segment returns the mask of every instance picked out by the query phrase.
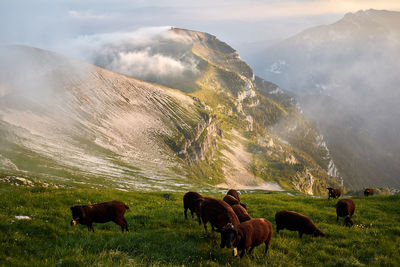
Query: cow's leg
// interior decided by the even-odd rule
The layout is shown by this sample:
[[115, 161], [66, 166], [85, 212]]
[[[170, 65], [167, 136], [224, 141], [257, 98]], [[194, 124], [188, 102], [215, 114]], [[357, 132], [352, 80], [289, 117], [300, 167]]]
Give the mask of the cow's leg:
[[125, 226], [125, 224], [123, 218], [118, 217], [113, 221], [120, 226], [123, 233]]
[[187, 219], [187, 208], [184, 208], [184, 211], [185, 219]]
[[206, 234], [208, 234], [207, 223], [208, 222], [203, 220], [203, 223]]
[[248, 252], [249, 256], [254, 248], [254, 246], [252, 246]]
[[269, 248], [269, 241], [268, 240], [264, 242], [265, 244], [265, 249], [264, 254], [266, 254]]
[[190, 209], [192, 218], [194, 218], [194, 214], [192, 210], [191, 211]]
[[125, 229], [128, 233], [129, 230], [128, 229], [128, 224], [125, 218], [123, 218], [123, 220], [125, 225]]

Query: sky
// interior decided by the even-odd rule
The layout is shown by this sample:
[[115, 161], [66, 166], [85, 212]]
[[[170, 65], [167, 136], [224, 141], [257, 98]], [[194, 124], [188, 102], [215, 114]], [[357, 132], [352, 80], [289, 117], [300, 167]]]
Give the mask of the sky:
[[0, 44], [24, 44], [46, 49], [56, 50], [62, 44], [69, 40], [97, 34], [134, 31], [143, 27], [166, 26], [173, 26], [207, 32], [212, 34], [236, 48], [243, 57], [262, 47], [291, 36], [309, 27], [324, 24], [330, 24], [340, 19], [345, 13], [372, 8], [377, 9], [400, 10], [400, 0], [324, 0], [320, 1], [310, 0], [269, 0], [265, 1], [257, 0], [233, 0], [229, 1], [215, 0], [192, 1], [182, 0], [158, 0], [154, 1], [134, 0], [39, 0], [35, 1], [27, 0], [0, 0]]

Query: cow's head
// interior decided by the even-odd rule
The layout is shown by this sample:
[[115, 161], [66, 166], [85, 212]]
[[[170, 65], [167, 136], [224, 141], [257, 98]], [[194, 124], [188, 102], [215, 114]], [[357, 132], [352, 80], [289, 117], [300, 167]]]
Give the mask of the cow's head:
[[222, 228], [215, 230], [220, 233], [221, 233], [221, 242], [220, 247], [223, 248], [226, 246], [227, 248], [231, 248], [231, 246], [237, 243], [238, 235], [238, 230], [234, 228], [233, 224], [231, 223], [229, 223]]
[[72, 213], [72, 218], [73, 218], [71, 222], [71, 226], [75, 226], [77, 222], [81, 222], [85, 216], [85, 214], [84, 210], [82, 206], [75, 206], [70, 208]]
[[344, 225], [348, 227], [354, 226], [352, 225], [354, 224], [350, 216], [346, 216], [344, 219]]
[[318, 228], [314, 230], [313, 235], [315, 237], [322, 236], [320, 237], [325, 237], [325, 233], [324, 233], [319, 229]]

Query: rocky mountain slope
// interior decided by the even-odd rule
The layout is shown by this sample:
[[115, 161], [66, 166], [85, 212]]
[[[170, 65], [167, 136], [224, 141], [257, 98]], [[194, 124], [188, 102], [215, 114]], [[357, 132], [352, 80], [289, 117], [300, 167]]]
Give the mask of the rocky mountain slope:
[[367, 10], [346, 14], [341, 20], [329, 25], [324, 25], [308, 29], [265, 51], [254, 64], [257, 71], [262, 77], [277, 83], [297, 95], [305, 113], [318, 127], [326, 138], [327, 144], [347, 187], [356, 189], [367, 186], [400, 186], [400, 143], [397, 138], [400, 131], [399, 111], [400, 97], [398, 88], [400, 63], [400, 12], [380, 10]]
[[[219, 136], [213, 155], [205, 155], [204, 160], [191, 165], [193, 172], [198, 176], [211, 180], [221, 181], [221, 185], [248, 188], [270, 188], [275, 182], [284, 188], [310, 193], [323, 193], [328, 184], [337, 185], [341, 178], [337, 171], [323, 137], [310, 122], [305, 119], [295, 100], [278, 86], [255, 76], [252, 69], [242, 60], [234, 49], [210, 34], [176, 28], [172, 28], [152, 37], [146, 45], [128, 40], [122, 40], [106, 42], [96, 49], [91, 56], [93, 62], [103, 67], [129, 75], [178, 89], [188, 94], [207, 110], [215, 121]], [[153, 62], [160, 59], [172, 69], [177, 66], [185, 66], [184, 71], [165, 76], [161, 70], [152, 73], [138, 69], [131, 59], [142, 60], [144, 56]], [[179, 156], [183, 147], [174, 140], [167, 140], [170, 146]]]
[[[141, 189], [182, 189], [190, 186], [193, 182], [188, 180], [187, 167], [184, 161], [179, 159], [166, 143], [167, 139], [179, 140], [188, 151], [198, 141], [199, 136], [210, 127], [210, 133], [202, 138], [213, 138], [216, 133], [212, 131], [213, 120], [199, 103], [177, 91], [131, 78], [82, 62], [70, 59], [54, 53], [33, 48], [20, 46], [1, 47], [0, 98], [0, 169], [2, 173], [36, 176], [46, 180], [74, 184]], [[208, 146], [204, 146], [202, 151], [206, 154]]]

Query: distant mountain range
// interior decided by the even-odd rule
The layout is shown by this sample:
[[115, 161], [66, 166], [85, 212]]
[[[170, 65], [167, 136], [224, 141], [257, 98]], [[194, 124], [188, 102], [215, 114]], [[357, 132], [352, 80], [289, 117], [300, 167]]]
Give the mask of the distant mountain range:
[[400, 128], [400, 111], [398, 107], [400, 103], [400, 12], [371, 9], [347, 14], [340, 20], [332, 24], [314, 27], [306, 30], [265, 50], [254, 62], [256, 72], [265, 79], [269, 80], [294, 93], [301, 103], [305, 115], [315, 123], [326, 138], [328, 147], [348, 188], [359, 188], [365, 186], [400, 186], [400, 144], [399, 140]]
[[83, 186], [109, 186], [124, 189], [134, 188], [142, 190], [184, 190], [202, 185], [206, 188], [217, 186], [247, 189], [289, 189], [311, 194], [321, 194], [329, 186], [340, 186], [341, 178], [322, 135], [303, 115], [294, 98], [276, 85], [254, 76], [253, 71], [229, 45], [206, 33], [175, 28], [164, 31], [151, 39], [151, 45], [142, 46], [128, 42], [105, 43], [92, 55], [93, 62], [104, 67], [153, 82], [149, 83], [50, 52], [30, 47], [14, 46], [1, 48], [0, 99], [0, 167], [1, 173], [36, 176], [42, 179]]

